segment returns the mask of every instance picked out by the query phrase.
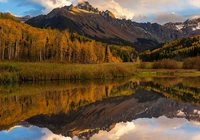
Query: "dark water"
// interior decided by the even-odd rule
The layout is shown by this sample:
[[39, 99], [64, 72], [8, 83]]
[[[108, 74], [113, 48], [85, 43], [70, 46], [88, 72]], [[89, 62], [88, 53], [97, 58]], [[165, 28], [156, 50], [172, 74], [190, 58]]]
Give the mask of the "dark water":
[[198, 77], [149, 77], [145, 78], [119, 79], [111, 81], [81, 81], [70, 83], [65, 82], [43, 83], [32, 83], [17, 85], [0, 85], [0, 139], [5, 140], [76, 140], [80, 139], [103, 140], [130, 140], [134, 139], [151, 140], [159, 139], [166, 140], [170, 139], [191, 140], [200, 140], [200, 78]]

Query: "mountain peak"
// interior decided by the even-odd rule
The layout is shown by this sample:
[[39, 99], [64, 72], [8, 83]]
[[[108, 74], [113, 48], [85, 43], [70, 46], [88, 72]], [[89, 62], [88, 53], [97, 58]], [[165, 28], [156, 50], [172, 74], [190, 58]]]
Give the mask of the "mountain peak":
[[89, 12], [93, 12], [97, 14], [99, 14], [106, 18], [115, 18], [115, 16], [112, 12], [108, 10], [104, 11], [99, 11], [98, 8], [93, 7], [89, 2], [85, 1], [85, 2], [80, 3], [75, 7], [77, 8], [89, 11]]
[[101, 12], [101, 15], [107, 18], [109, 17], [114, 18], [115, 18], [115, 15], [111, 12], [108, 10]]
[[79, 4], [75, 7], [77, 8], [85, 10], [96, 13], [100, 13], [99, 12], [98, 8], [94, 8], [89, 2], [85, 1], [86, 2], [78, 3]]
[[71, 11], [75, 8], [73, 4], [72, 4], [68, 6], [64, 6], [63, 8], [67, 10]]

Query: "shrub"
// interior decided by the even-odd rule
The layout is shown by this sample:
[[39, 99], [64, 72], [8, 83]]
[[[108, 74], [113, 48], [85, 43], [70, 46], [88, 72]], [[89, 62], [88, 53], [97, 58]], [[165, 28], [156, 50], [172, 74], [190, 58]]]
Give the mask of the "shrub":
[[197, 57], [196, 60], [196, 67], [195, 68], [200, 71], [200, 57]]
[[174, 69], [178, 68], [178, 65], [176, 61], [171, 59], [162, 59], [164, 60], [157, 61], [153, 63], [153, 69]]
[[140, 62], [137, 67], [141, 69], [152, 69], [152, 63], [150, 62]]
[[188, 58], [183, 61], [183, 68], [186, 69], [196, 69], [200, 70], [200, 56], [196, 57], [190, 58]]
[[12, 74], [8, 72], [3, 72], [2, 74], [1, 72], [0, 79], [0, 83], [6, 84], [7, 83], [13, 83], [18, 81], [18, 79], [17, 74], [13, 73]]
[[195, 60], [196, 62], [195, 58], [188, 58], [184, 60], [183, 63], [183, 68], [186, 69], [194, 69], [195, 67], [195, 62], [196, 64]]
[[146, 63], [145, 62], [141, 62], [139, 65], [139, 68], [144, 69], [146, 68]]

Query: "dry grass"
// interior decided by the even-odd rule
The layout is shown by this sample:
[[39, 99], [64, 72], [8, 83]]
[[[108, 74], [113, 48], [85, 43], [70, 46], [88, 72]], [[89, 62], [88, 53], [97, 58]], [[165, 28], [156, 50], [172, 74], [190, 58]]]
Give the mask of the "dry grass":
[[132, 63], [128, 63], [124, 64], [120, 63], [100, 64], [74, 64], [52, 63], [36, 63], [14, 62], [1, 62], [0, 68], [1, 70], [0, 81], [4, 82], [4, 83], [12, 81], [12, 79], [14, 80], [18, 79], [20, 81], [37, 81], [58, 80], [74, 80], [95, 79], [112, 79], [118, 77], [125, 77], [134, 75], [132, 70], [136, 68], [136, 65]]
[[153, 69], [177, 69], [178, 68], [178, 64], [175, 60], [169, 59], [165, 59], [155, 62], [153, 62]]
[[[74, 81], [79, 80], [87, 80], [85, 79], [92, 80], [99, 79], [103, 80], [112, 79], [120, 77], [143, 76], [159, 76], [166, 75], [164, 76], [171, 75], [169, 76], [179, 75], [177, 76], [184, 75], [198, 75], [200, 74], [197, 70], [191, 69], [193, 70], [175, 69], [153, 69], [151, 68], [153, 64], [154, 63], [146, 63], [142, 67], [140, 66], [144, 64], [136, 63], [118, 63], [96, 64], [75, 64], [53, 63], [48, 63], [40, 62], [42, 63], [19, 62], [1, 62], [0, 65], [0, 82], [3, 83], [21, 82], [28, 81], [35, 81], [33, 82], [41, 81], [64, 80]], [[178, 68], [180, 64], [176, 64], [176, 68]]]
[[184, 60], [183, 64], [183, 68], [188, 69], [195, 69], [200, 70], [200, 56], [197, 57], [189, 58], [188, 58]]

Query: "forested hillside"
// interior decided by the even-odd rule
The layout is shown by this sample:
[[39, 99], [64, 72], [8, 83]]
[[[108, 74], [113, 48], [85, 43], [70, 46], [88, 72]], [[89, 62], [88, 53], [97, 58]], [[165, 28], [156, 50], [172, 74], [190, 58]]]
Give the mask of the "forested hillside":
[[134, 49], [130, 47], [126, 46], [117, 46], [104, 44], [100, 42], [96, 42], [96, 41], [74, 33], [69, 33], [67, 30], [61, 31], [49, 29], [41, 29], [30, 26], [24, 23], [20, 23], [12, 17], [10, 18], [1, 13], [0, 20], [0, 60], [6, 60], [29, 61], [35, 62], [40, 61], [63, 61], [71, 63], [93, 63], [116, 62], [124, 62], [133, 61], [136, 53]]
[[193, 37], [187, 38], [181, 38], [164, 44], [159, 48], [152, 51], [149, 51], [149, 50], [142, 53], [141, 52], [140, 59], [143, 61], [155, 61], [167, 58], [174, 59], [180, 61], [184, 60], [186, 58], [191, 57], [195, 57], [200, 55], [200, 35], [198, 35]]

